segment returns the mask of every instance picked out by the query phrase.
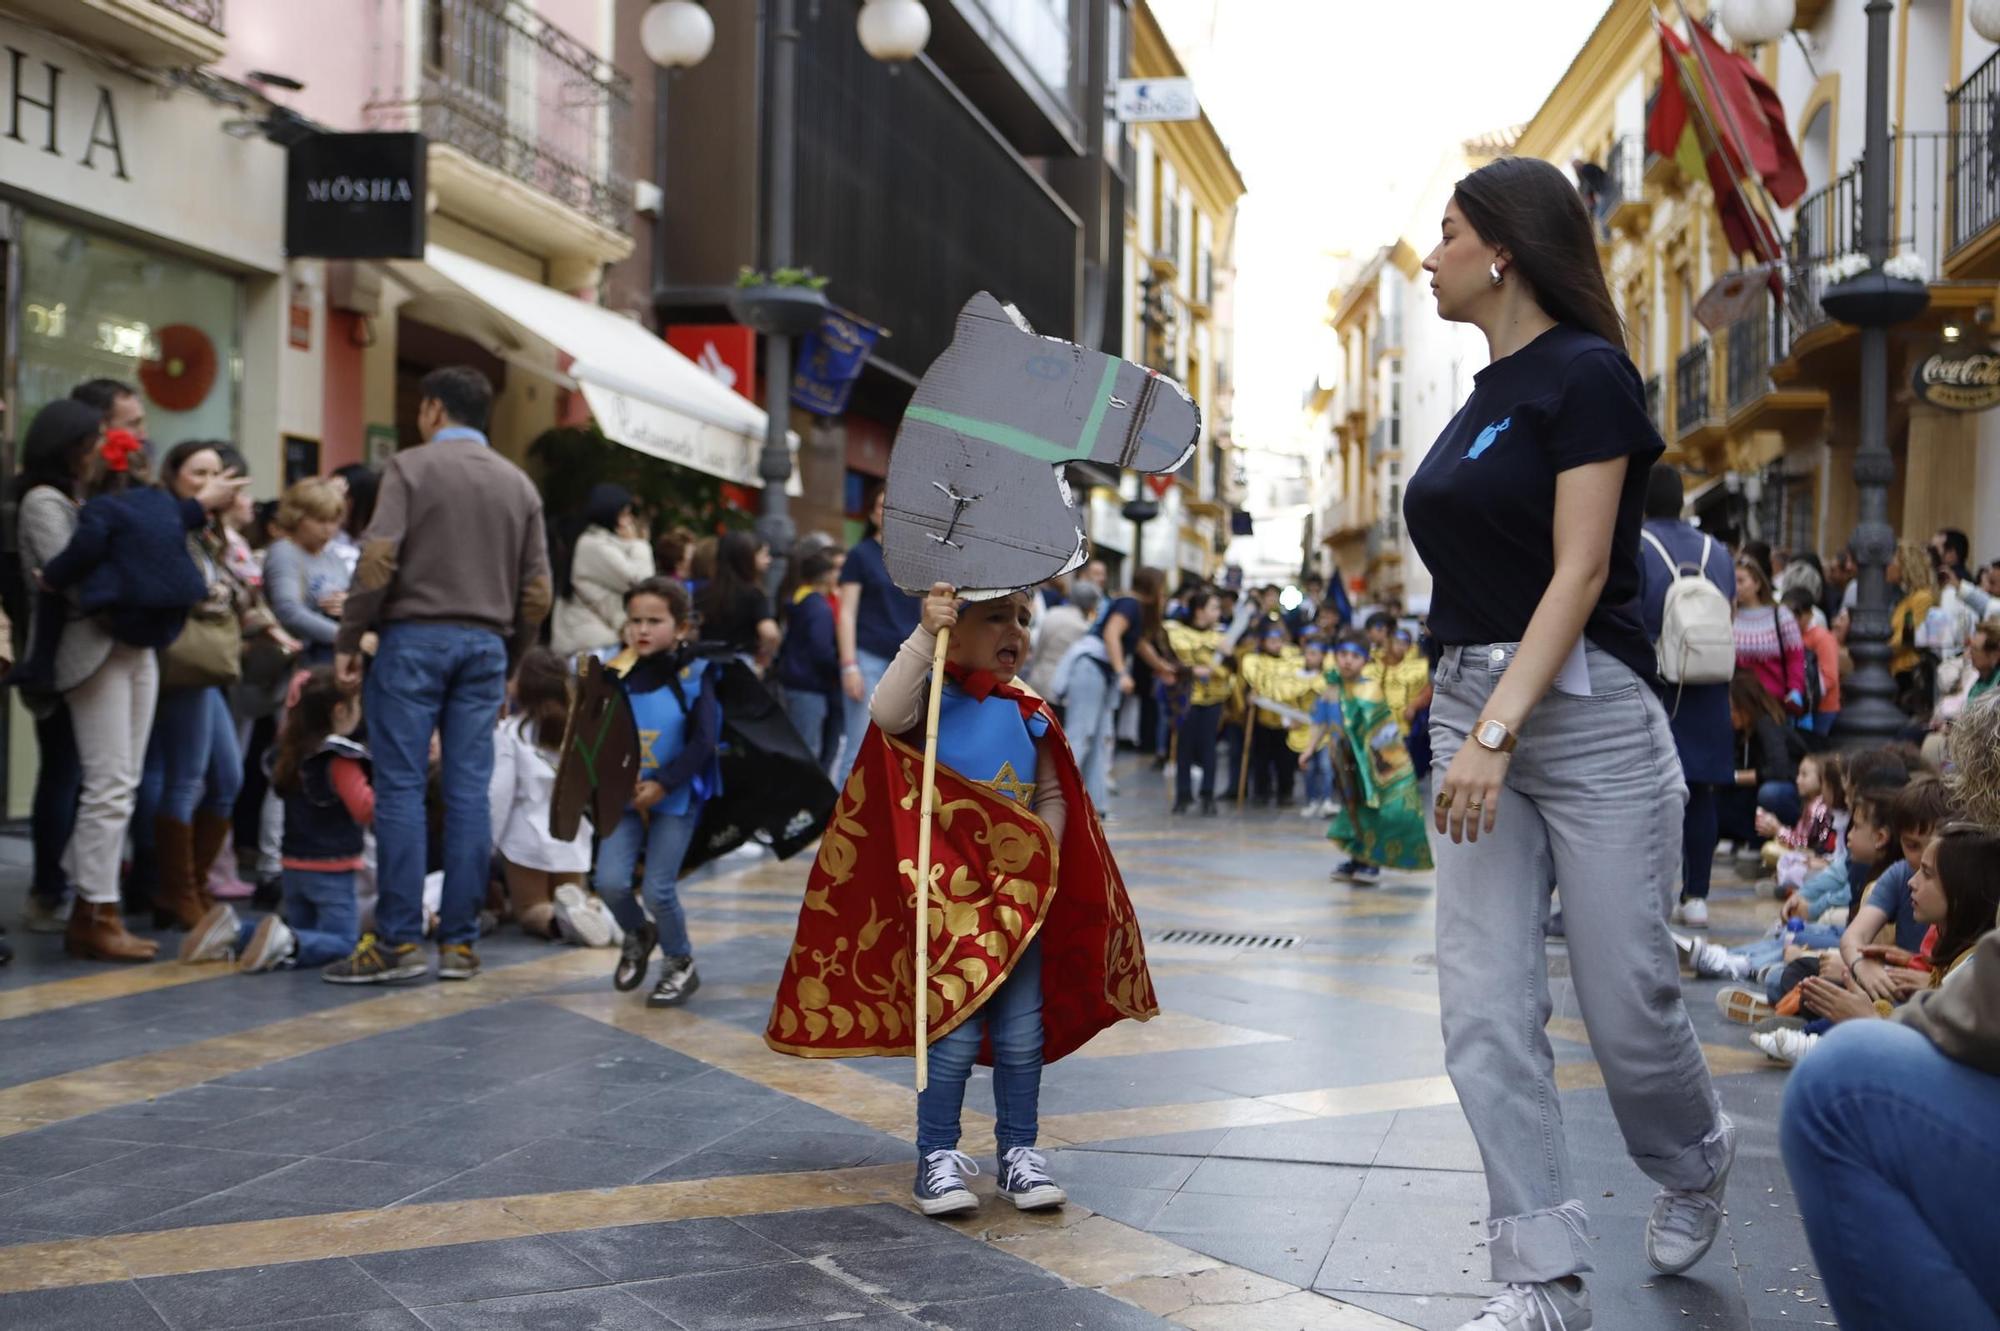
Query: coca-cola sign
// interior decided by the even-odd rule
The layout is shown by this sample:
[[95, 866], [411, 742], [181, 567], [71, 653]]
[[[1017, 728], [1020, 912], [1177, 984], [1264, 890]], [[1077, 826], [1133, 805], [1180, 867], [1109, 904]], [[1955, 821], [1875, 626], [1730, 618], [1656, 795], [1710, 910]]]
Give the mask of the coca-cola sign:
[[2000, 404], [2000, 352], [1989, 346], [1971, 346], [1963, 348], [1948, 347], [1922, 356], [1917, 362], [1913, 376], [1914, 391], [1920, 400], [1942, 409], [1964, 412], [1980, 412]]

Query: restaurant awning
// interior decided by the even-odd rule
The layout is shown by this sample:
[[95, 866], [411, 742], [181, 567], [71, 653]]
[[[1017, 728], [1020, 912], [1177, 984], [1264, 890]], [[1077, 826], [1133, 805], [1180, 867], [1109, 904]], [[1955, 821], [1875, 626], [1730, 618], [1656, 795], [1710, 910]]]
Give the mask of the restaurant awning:
[[[429, 245], [422, 261], [398, 260], [388, 264], [395, 277], [414, 293], [427, 314], [435, 309], [453, 331], [477, 341], [502, 360], [580, 390], [604, 435], [633, 449], [743, 485], [758, 486], [757, 461], [766, 429], [767, 413], [714, 378], [633, 319], [437, 245]], [[802, 492], [795, 464], [788, 488], [793, 495]], [[788, 431], [791, 448], [796, 455], [799, 438]]]

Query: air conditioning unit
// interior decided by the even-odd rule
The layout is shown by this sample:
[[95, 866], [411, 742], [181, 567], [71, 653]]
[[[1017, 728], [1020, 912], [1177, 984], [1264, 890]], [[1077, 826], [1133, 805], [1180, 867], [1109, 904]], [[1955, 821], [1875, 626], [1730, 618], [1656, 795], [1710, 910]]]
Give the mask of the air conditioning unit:
[[348, 260], [339, 260], [326, 263], [326, 297], [329, 310], [374, 317], [380, 314], [382, 302], [382, 280], [380, 268], [373, 263]]

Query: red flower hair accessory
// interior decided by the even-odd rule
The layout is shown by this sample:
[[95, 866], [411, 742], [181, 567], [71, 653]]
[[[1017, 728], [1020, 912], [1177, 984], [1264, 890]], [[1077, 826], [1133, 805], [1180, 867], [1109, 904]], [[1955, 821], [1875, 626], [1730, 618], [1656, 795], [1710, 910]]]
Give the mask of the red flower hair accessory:
[[133, 453], [142, 451], [145, 445], [134, 433], [124, 429], [114, 429], [107, 432], [100, 450], [110, 471], [125, 472], [130, 469], [130, 458]]

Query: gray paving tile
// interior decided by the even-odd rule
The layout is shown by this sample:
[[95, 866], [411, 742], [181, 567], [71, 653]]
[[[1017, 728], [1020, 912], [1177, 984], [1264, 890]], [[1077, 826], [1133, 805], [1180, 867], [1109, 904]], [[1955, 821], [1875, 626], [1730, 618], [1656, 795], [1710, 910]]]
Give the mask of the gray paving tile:
[[150, 1146], [130, 1155], [90, 1167], [65, 1177], [77, 1184], [105, 1183], [185, 1191], [200, 1194], [225, 1190], [296, 1162], [299, 1156], [244, 1152], [197, 1146], [163, 1144]]
[[919, 1308], [915, 1315], [922, 1323], [935, 1327], [950, 1327], [954, 1331], [1052, 1331], [1056, 1328], [1078, 1328], [1084, 1331], [1163, 1331], [1173, 1324], [1098, 1291], [1072, 1288], [1012, 1294], [986, 1299], [935, 1304]]
[[1368, 1171], [1355, 1167], [1329, 1166], [1301, 1162], [1253, 1160], [1219, 1157], [1204, 1161], [1186, 1178], [1181, 1188], [1184, 1193], [1281, 1199], [1307, 1197], [1322, 1205], [1325, 1214], [1342, 1216], [1360, 1190]]
[[1348, 1199], [1238, 1197], [1181, 1192], [1172, 1199], [1148, 1228], [1198, 1251], [1302, 1287], [1309, 1285], [1334, 1238]]
[[527, 1293], [580, 1288], [607, 1284], [604, 1276], [545, 1237], [531, 1237], [366, 1255], [354, 1259], [356, 1264], [412, 1309]]
[[1474, 1230], [1461, 1235], [1440, 1234], [1419, 1242], [1391, 1242], [1343, 1233], [1333, 1242], [1316, 1274], [1307, 1283], [1316, 1289], [1344, 1298], [1350, 1293], [1394, 1293], [1430, 1296], [1484, 1296], [1493, 1292], [1486, 1248]]
[[416, 1121], [385, 1128], [326, 1148], [320, 1153], [335, 1158], [421, 1165], [437, 1164], [467, 1168], [489, 1162], [544, 1135], [540, 1124], [521, 1120], [519, 1116], [503, 1124], [453, 1122], [427, 1116]]
[[505, 1167], [490, 1162], [460, 1172], [430, 1187], [405, 1197], [399, 1204], [408, 1205], [569, 1191], [571, 1186], [560, 1179]]
[[50, 1178], [127, 1157], [140, 1147], [129, 1141], [66, 1134], [52, 1128], [19, 1134], [0, 1140], [0, 1173], [29, 1178]]
[[153, 1215], [127, 1227], [136, 1232], [141, 1232], [289, 1218], [303, 1215], [322, 1214], [344, 1209], [309, 1198], [283, 1199], [245, 1195], [232, 1191], [213, 1194]]
[[806, 1263], [758, 1268], [753, 1280], [733, 1271], [625, 1285], [620, 1287], [688, 1331], [765, 1331], [885, 1312], [883, 1306], [850, 1285]]
[[323, 1316], [271, 1325], [271, 1331], [428, 1331], [416, 1314], [401, 1308], [392, 1308]]
[[548, 1137], [529, 1143], [490, 1162], [496, 1170], [517, 1170], [563, 1180], [568, 1187], [579, 1188], [621, 1186], [640, 1182], [687, 1153], [666, 1140], [647, 1148], [571, 1137]]
[[1149, 1230], [1175, 1194], [1172, 1190], [1128, 1187], [1116, 1184], [1087, 1180], [1077, 1182], [1063, 1181], [1071, 1199], [1092, 1211], [1138, 1229]]
[[772, 1213], [737, 1217], [734, 1222], [754, 1234], [806, 1259], [899, 1247], [919, 1247], [956, 1241], [960, 1237], [952, 1228], [894, 1205], [879, 1205]]
[[1202, 1162], [1199, 1156], [1179, 1156], [1067, 1149], [1050, 1153], [1049, 1170], [1067, 1189], [1086, 1184], [1106, 1184], [1129, 1188], [1173, 1191], [1181, 1187]]
[[1230, 1129], [1209, 1129], [1188, 1132], [1112, 1139], [1087, 1143], [1092, 1151], [1203, 1157], [1211, 1154], [1229, 1134]]
[[553, 1241], [614, 1281], [625, 1282], [729, 1270], [794, 1261], [798, 1255], [726, 1219], [702, 1219], [607, 1228], [549, 1235]]
[[45, 1230], [72, 1236], [94, 1236], [115, 1233], [132, 1227], [159, 1213], [196, 1199], [197, 1193], [128, 1187], [106, 1184], [83, 1184], [66, 1178], [42, 1181], [9, 1194], [5, 1203], [8, 1222], [23, 1228]]
[[1336, 1296], [1342, 1301], [1427, 1331], [1455, 1331], [1476, 1316], [1485, 1301], [1485, 1295], [1476, 1298], [1352, 1292]]
[[310, 1201], [327, 1211], [382, 1207], [435, 1185], [460, 1172], [450, 1165], [354, 1161], [318, 1157], [306, 1159], [251, 1180], [231, 1190], [230, 1195], [270, 1199]]
[[269, 1265], [151, 1278], [137, 1282], [140, 1290], [174, 1331], [206, 1331], [210, 1328], [258, 1327], [310, 1317], [336, 1308], [346, 1312], [399, 1308], [399, 1301], [347, 1258]]
[[836, 1254], [817, 1264], [869, 1289], [879, 1290], [900, 1304], [969, 1300], [1063, 1287], [1060, 1278], [998, 1248], [962, 1239], [949, 1247], [900, 1247]]
[[1371, 1165], [1393, 1123], [1394, 1114], [1381, 1113], [1334, 1119], [1318, 1119], [1231, 1129], [1211, 1154], [1257, 1159], [1288, 1160], [1327, 1164]]
[[210, 1128], [186, 1140], [188, 1144], [296, 1155], [321, 1153], [410, 1121], [407, 1110], [369, 1101], [338, 1100], [330, 1102], [309, 1096], [296, 1103], [231, 1123]]
[[614, 1287], [564, 1291], [421, 1308], [419, 1315], [430, 1331], [679, 1331], [676, 1324], [632, 1294]]
[[673, 1146], [692, 1152], [762, 1122], [783, 1108], [785, 1099], [749, 1100], [740, 1097], [685, 1094], [670, 1094], [665, 1097], [652, 1097], [614, 1112], [578, 1117], [572, 1113], [556, 1117], [566, 1135], [586, 1139], [609, 1141], [636, 1147]]
[[850, 1168], [866, 1164], [905, 1160], [915, 1162], [914, 1146], [893, 1138], [855, 1133], [823, 1133], [793, 1134], [753, 1131], [726, 1138], [710, 1147], [690, 1155], [648, 1177], [645, 1182], [675, 1181], [734, 1175]]
[[25, 1329], [98, 1327], [123, 1331], [165, 1331], [168, 1325], [150, 1305], [134, 1283], [126, 1281], [0, 1295], [0, 1326]]

